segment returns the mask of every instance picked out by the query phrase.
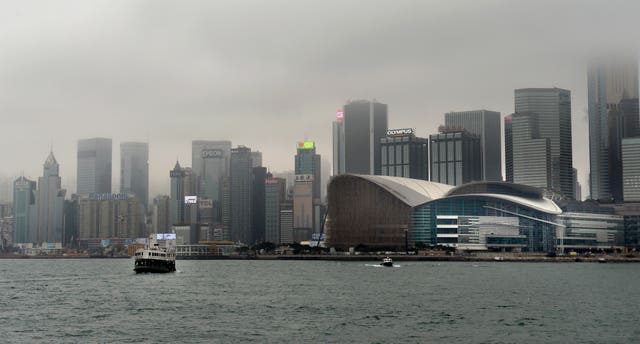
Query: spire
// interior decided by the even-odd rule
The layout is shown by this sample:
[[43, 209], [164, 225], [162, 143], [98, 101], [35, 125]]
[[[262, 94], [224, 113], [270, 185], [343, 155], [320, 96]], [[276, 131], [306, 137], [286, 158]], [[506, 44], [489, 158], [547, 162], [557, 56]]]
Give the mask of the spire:
[[45, 161], [44, 166], [45, 168], [53, 166], [58, 164], [52, 151], [51, 150], [49, 155]]
[[176, 160], [176, 163], [174, 167], [174, 170], [178, 170], [182, 168], [181, 167], [178, 160]]

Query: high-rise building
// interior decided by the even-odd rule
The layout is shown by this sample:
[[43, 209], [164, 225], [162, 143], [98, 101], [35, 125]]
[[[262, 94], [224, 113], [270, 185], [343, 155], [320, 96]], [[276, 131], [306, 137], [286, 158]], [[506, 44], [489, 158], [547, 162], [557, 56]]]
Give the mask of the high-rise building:
[[345, 141], [344, 118], [344, 113], [342, 109], [339, 109], [336, 116], [336, 120], [332, 122], [333, 138], [333, 174], [334, 176], [346, 173], [345, 172]]
[[251, 153], [252, 167], [262, 167], [262, 152], [258, 151], [252, 151]]
[[182, 168], [177, 160], [174, 169], [170, 171], [171, 185], [170, 198], [170, 202], [169, 206], [170, 210], [170, 219], [171, 225], [179, 225], [190, 224], [195, 221], [192, 210], [197, 208], [196, 182], [191, 167]]
[[297, 153], [295, 157], [295, 171], [296, 175], [293, 198], [294, 202], [293, 213], [294, 218], [293, 229], [294, 241], [298, 242], [311, 239], [311, 234], [320, 230], [315, 224], [314, 220], [318, 214], [316, 214], [314, 204], [321, 204], [321, 156], [317, 153], [314, 141], [302, 141], [297, 143]]
[[137, 198], [127, 194], [102, 194], [92, 193], [92, 194], [80, 196], [78, 201], [79, 231], [79, 237], [80, 241], [85, 241], [89, 239], [132, 238], [145, 237], [144, 228], [144, 215], [141, 211]]
[[172, 224], [171, 225], [170, 208], [171, 200], [170, 196], [166, 195], [160, 195], [154, 198], [153, 207], [153, 216], [152, 220], [153, 228], [154, 232], [159, 233], [166, 233], [170, 231]]
[[316, 147], [314, 141], [302, 141], [297, 143], [297, 153], [295, 157], [295, 175], [313, 175], [313, 199], [321, 199], [321, 156], [316, 153]]
[[513, 177], [513, 138], [512, 125], [513, 115], [509, 115], [504, 117], [504, 125], [505, 147], [505, 181], [512, 183], [514, 182]]
[[482, 167], [480, 138], [461, 129], [452, 129], [441, 127], [439, 134], [434, 135], [430, 135], [430, 141], [431, 181], [452, 185], [459, 185], [468, 183], [474, 181], [480, 181], [482, 177]]
[[141, 205], [143, 205], [145, 210], [148, 208], [149, 188], [149, 148], [148, 143], [140, 142], [123, 142], [120, 146], [120, 157], [121, 161], [120, 168], [120, 193], [125, 193], [132, 194], [137, 197]]
[[14, 181], [13, 188], [13, 243], [32, 243], [36, 242], [37, 220], [36, 189], [36, 182], [22, 176]]
[[108, 138], [93, 138], [91, 139], [83, 139], [78, 141], [78, 151], [77, 156], [78, 160], [77, 167], [77, 194], [104, 193], [110, 193], [112, 180], [112, 140]]
[[50, 243], [63, 242], [63, 229], [64, 201], [66, 190], [61, 189], [61, 179], [59, 175], [59, 166], [52, 151], [44, 162], [43, 169], [43, 176], [39, 178], [37, 195], [38, 227], [36, 238], [36, 242], [40, 243], [45, 242]]
[[387, 109], [387, 105], [373, 101], [360, 100], [350, 102], [345, 105], [343, 109], [344, 115], [344, 139], [345, 161], [345, 173], [380, 175], [381, 171], [381, 152], [380, 139], [386, 136], [386, 131], [388, 128]]
[[251, 199], [252, 203], [251, 208], [251, 232], [250, 243], [259, 243], [265, 241], [265, 223], [266, 217], [265, 210], [266, 212], [265, 195], [265, 181], [272, 176], [267, 173], [266, 167], [257, 166], [252, 168], [252, 174]]
[[265, 181], [265, 241], [277, 244], [280, 244], [280, 208], [286, 197], [286, 180], [282, 178], [267, 178]]
[[505, 150], [508, 154], [506, 159], [507, 165], [507, 176], [511, 176], [510, 182], [538, 187], [545, 189], [552, 189], [551, 150], [551, 140], [548, 138], [541, 137], [539, 115], [535, 113], [527, 113], [523, 112], [513, 114], [508, 117], [505, 141], [507, 145]]
[[[571, 104], [570, 91], [558, 88], [527, 88], [515, 90], [515, 113], [529, 113], [537, 115], [538, 127], [538, 139], [549, 139], [549, 144], [551, 164], [551, 183], [547, 188], [570, 199], [574, 197], [572, 150]], [[513, 137], [514, 160], [518, 155], [526, 154], [518, 151], [519, 143], [515, 141], [518, 137], [514, 132]], [[518, 184], [518, 171], [514, 170], [514, 181]]]
[[215, 208], [219, 208], [219, 204], [221, 195], [221, 183], [223, 178], [229, 176], [230, 168], [231, 141], [214, 141], [196, 140], [192, 142], [192, 165], [194, 173], [199, 181], [198, 196], [213, 200]]
[[590, 177], [590, 195], [591, 199], [608, 200], [623, 200], [623, 191], [621, 151], [621, 139], [638, 135], [638, 62], [636, 56], [621, 56], [594, 61], [588, 67], [588, 101], [589, 123]]
[[294, 220], [293, 215], [293, 202], [289, 201], [286, 201], [280, 205], [280, 243], [285, 244], [294, 243], [293, 224]]
[[62, 242], [64, 247], [78, 248], [79, 230], [79, 211], [78, 196], [75, 194], [73, 194], [70, 199], [65, 200], [64, 205], [64, 217], [63, 224], [64, 222], [63, 240]]
[[622, 139], [622, 156], [623, 172], [622, 170], [623, 188], [624, 191], [623, 196], [625, 202], [640, 202], [640, 137], [635, 137], [631, 138], [626, 138]]
[[470, 133], [478, 136], [481, 142], [482, 156], [482, 179], [488, 181], [502, 181], [502, 175], [501, 135], [500, 124], [500, 113], [486, 110], [476, 110], [474, 111], [450, 112], [445, 114], [445, 126], [449, 128], [456, 128], [463, 129]]
[[416, 179], [429, 180], [428, 147], [429, 140], [425, 138], [416, 137], [413, 129], [391, 129], [387, 131], [387, 137], [381, 138], [381, 160], [382, 166], [381, 171], [381, 175], [392, 176], [398, 176]]
[[239, 146], [232, 149], [230, 162], [231, 164], [229, 192], [230, 212], [229, 231], [231, 240], [246, 243], [251, 243], [252, 235], [252, 228], [251, 224], [252, 218], [251, 212], [252, 200], [251, 198], [252, 194], [251, 190], [252, 182], [252, 166], [251, 149], [244, 146]]

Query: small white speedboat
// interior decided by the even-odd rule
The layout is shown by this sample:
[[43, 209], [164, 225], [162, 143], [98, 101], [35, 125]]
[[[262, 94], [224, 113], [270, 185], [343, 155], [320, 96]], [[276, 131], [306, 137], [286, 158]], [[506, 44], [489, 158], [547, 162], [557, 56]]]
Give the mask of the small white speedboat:
[[387, 267], [391, 267], [393, 266], [393, 262], [391, 258], [389, 257], [384, 257], [381, 264], [380, 265]]

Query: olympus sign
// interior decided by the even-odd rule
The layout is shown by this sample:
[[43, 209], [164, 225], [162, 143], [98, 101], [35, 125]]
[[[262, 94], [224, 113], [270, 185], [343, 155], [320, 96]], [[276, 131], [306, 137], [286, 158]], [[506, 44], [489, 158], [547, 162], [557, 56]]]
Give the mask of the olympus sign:
[[208, 150], [203, 150], [201, 153], [201, 157], [206, 159], [207, 158], [222, 158], [223, 156], [223, 151], [219, 149], [206, 149]]
[[402, 129], [390, 129], [386, 131], [387, 136], [401, 136], [414, 134], [414, 129], [410, 128], [406, 128]]

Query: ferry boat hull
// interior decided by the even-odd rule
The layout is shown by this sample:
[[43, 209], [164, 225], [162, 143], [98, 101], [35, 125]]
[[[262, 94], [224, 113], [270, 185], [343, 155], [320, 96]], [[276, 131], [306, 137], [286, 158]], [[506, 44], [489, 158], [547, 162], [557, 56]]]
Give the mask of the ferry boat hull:
[[135, 265], [134, 270], [137, 273], [168, 273], [176, 271], [175, 264], [175, 260], [170, 261], [166, 260], [144, 259], [140, 259], [135, 261]]

